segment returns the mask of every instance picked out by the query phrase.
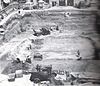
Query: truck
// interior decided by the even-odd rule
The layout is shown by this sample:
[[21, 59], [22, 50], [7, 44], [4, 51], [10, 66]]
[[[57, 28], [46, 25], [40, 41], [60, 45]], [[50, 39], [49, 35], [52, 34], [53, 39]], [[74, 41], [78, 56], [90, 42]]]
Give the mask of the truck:
[[[31, 81], [35, 83], [38, 83], [42, 81], [50, 81], [51, 74], [53, 74], [55, 73], [52, 73], [52, 66], [48, 66], [43, 68], [39, 65], [37, 63], [36, 68], [37, 71], [33, 72], [31, 72], [30, 82]], [[56, 75], [57, 74], [55, 74], [55, 75]]]

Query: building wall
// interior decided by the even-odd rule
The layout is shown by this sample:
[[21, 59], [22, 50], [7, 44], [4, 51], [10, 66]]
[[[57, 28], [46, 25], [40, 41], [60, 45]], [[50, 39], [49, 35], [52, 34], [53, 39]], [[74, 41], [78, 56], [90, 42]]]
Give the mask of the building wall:
[[[56, 6], [59, 6], [60, 2], [59, 4], [59, 0], [49, 0], [49, 3], [52, 8], [52, 2], [56, 2]], [[97, 0], [86, 0], [86, 4], [87, 2], [87, 4], [92, 3], [92, 6], [94, 6]], [[27, 2], [32, 2], [33, 1], [34, 5], [37, 5], [39, 3], [36, 1], [40, 1], [39, 0], [24, 0]], [[74, 0], [74, 6], [80, 2], [81, 1], [85, 1], [85, 0]], [[0, 9], [4, 8], [3, 7], [2, 1], [4, 0], [0, 0]], [[68, 0], [65, 0], [65, 6], [68, 6]], [[11, 2], [16, 1], [20, 1], [18, 0], [10, 0]], [[42, 0], [45, 1], [47, 0]], [[94, 4], [93, 5], [93, 3], [94, 3]]]
[[[59, 4], [59, 0], [49, 0], [51, 6], [52, 6], [52, 2], [57, 2], [57, 6], [59, 6], [60, 2]], [[65, 6], [67, 6], [67, 0], [65, 0]]]
[[0, 11], [2, 8], [1, 0], [0, 1]]
[[[50, 5], [52, 6], [52, 2], [55, 1], [56, 1], [59, 7], [59, 0], [49, 0]], [[76, 3], [77, 4], [81, 1], [86, 1], [84, 0], [74, 0], [74, 7]], [[87, 0], [86, 4], [87, 2], [87, 4], [91, 3], [92, 0]], [[65, 3], [67, 7], [68, 1], [69, 0], [65, 0]], [[94, 0], [94, 1], [95, 1], [96, 0]]]
[[57, 6], [59, 4], [59, 0], [49, 0], [50, 7], [51, 5], [52, 7], [52, 2], [57, 2]]
[[36, 4], [37, 6], [37, 0], [33, 0], [35, 6]]
[[[59, 0], [50, 0], [50, 4], [52, 7], [52, 2], [55, 1], [56, 1], [59, 7]], [[78, 3], [83, 0], [74, 0], [74, 6], [77, 2]], [[65, 0], [65, 4], [67, 7], [68, 2], [69, 1]]]

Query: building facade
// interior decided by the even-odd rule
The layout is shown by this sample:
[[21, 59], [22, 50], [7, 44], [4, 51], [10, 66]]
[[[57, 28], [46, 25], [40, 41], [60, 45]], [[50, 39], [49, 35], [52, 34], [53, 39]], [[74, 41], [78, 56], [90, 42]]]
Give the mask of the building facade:
[[[90, 0], [42, 0], [48, 3], [52, 6], [74, 6], [80, 2], [81, 1], [83, 1], [88, 4], [92, 1]], [[40, 0], [36, 0], [38, 1]]]
[[0, 5], [1, 3], [0, 7], [1, 5], [0, 9], [5, 7], [9, 5], [10, 3], [15, 2], [22, 3], [26, 3], [30, 2], [34, 4], [35, 5], [39, 4], [39, 2], [44, 2], [50, 5], [50, 7], [57, 6], [75, 6], [81, 2], [84, 2], [86, 4], [91, 4], [89, 3], [94, 2], [92, 4], [94, 5], [96, 1], [97, 0], [0, 0]]

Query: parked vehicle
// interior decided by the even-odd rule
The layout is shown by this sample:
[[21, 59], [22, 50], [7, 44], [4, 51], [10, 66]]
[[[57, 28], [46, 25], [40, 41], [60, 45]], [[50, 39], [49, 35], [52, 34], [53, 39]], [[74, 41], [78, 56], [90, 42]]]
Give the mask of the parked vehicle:
[[4, 35], [5, 34], [5, 30], [0, 28], [0, 35]]
[[15, 73], [12, 73], [8, 75], [8, 81], [11, 82], [15, 81]]
[[42, 67], [38, 65], [36, 66], [37, 72], [32, 72], [31, 75], [30, 80], [35, 83], [38, 83], [42, 81], [50, 81], [51, 74], [53, 74], [52, 71], [52, 67], [51, 66], [49, 67], [50, 66], [43, 68]]
[[41, 30], [38, 32], [34, 30], [33, 29], [34, 33], [33, 35], [35, 36], [48, 35], [50, 34], [50, 31], [45, 28], [41, 28], [43, 29], [39, 29]]
[[44, 58], [43, 57], [40, 53], [36, 53], [33, 58], [36, 60], [40, 61]]

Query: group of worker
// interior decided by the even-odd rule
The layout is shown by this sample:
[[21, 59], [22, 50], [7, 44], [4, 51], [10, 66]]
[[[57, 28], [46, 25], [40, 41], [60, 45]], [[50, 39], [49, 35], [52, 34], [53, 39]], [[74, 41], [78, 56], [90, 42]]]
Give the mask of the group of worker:
[[[19, 64], [17, 63], [22, 63], [24, 62], [19, 59], [21, 58], [15, 58], [17, 59], [13, 60], [13, 63]], [[31, 58], [26, 58], [25, 62], [23, 63], [27, 63], [26, 62], [30, 64], [31, 64]]]

